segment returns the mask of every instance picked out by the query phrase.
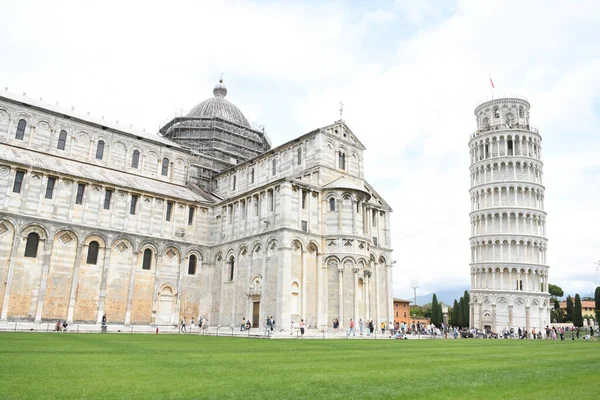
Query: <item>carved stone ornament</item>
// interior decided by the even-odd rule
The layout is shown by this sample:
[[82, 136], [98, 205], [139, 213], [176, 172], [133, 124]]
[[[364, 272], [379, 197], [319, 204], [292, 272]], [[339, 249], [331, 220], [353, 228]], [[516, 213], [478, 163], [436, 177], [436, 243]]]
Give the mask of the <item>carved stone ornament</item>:
[[3, 166], [1, 167], [0, 168], [0, 176], [6, 176], [8, 175], [10, 170], [9, 169], [8, 167]]
[[328, 267], [332, 268], [336, 268], [338, 266], [338, 262], [335, 260], [329, 260], [327, 264], [328, 266]]
[[123, 201], [127, 199], [127, 193], [123, 191], [119, 191], [117, 196], [120, 201]]

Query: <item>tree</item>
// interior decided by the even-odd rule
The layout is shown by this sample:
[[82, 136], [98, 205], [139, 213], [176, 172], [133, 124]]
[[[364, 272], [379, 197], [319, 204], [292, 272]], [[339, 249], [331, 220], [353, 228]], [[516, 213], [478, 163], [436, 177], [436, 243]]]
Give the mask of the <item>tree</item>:
[[454, 326], [458, 326], [458, 317], [459, 307], [458, 302], [455, 298], [453, 305], [451, 316], [451, 324]]
[[552, 322], [561, 323], [563, 322], [564, 318], [564, 314], [562, 309], [560, 309], [560, 305], [559, 301], [555, 298], [553, 298], [554, 306], [552, 311], [551, 312]]
[[575, 303], [573, 311], [573, 324], [578, 327], [582, 327], [583, 325], [582, 307], [581, 300], [579, 294], [576, 294], [575, 299]]
[[463, 326], [469, 328], [470, 322], [470, 304], [469, 306], [470, 300], [470, 296], [469, 291], [465, 290], [463, 298], [464, 298], [464, 307], [462, 311], [463, 311]]
[[464, 318], [464, 310], [465, 306], [464, 297], [461, 297], [459, 301], [458, 321], [458, 326], [462, 328], [463, 327], [465, 327]]
[[549, 291], [550, 295], [554, 297], [561, 298], [564, 296], [564, 292], [561, 287], [557, 286], [558, 285], [549, 284]]
[[565, 322], [573, 322], [573, 300], [571, 296], [569, 295], [566, 300], [566, 309]]
[[595, 307], [596, 321], [600, 321], [600, 286], [598, 286], [595, 291]]
[[443, 303], [440, 302], [438, 305], [437, 312], [438, 327], [439, 325], [440, 327], [444, 320], [443, 317], [443, 311], [442, 309]]
[[434, 292], [431, 307], [431, 323], [436, 326], [439, 326], [438, 315], [438, 308], [439, 306], [436, 294]]

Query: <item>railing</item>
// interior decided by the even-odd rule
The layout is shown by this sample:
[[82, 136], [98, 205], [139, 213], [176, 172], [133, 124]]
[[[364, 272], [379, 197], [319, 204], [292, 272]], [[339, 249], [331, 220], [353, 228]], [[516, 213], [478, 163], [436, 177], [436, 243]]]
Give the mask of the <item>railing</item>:
[[477, 130], [471, 135], [472, 139], [480, 134], [486, 133], [491, 131], [510, 130], [520, 130], [532, 132], [540, 134], [538, 128], [532, 125], [528, 125], [516, 123], [514, 124], [501, 124], [493, 125]]
[[509, 98], [523, 100], [528, 102], [528, 98], [522, 95], [507, 93], [500, 93], [498, 94], [492, 94], [491, 98], [487, 98], [478, 102], [475, 106], [475, 108], [479, 107], [480, 105], [493, 100], [506, 99], [511, 99]]

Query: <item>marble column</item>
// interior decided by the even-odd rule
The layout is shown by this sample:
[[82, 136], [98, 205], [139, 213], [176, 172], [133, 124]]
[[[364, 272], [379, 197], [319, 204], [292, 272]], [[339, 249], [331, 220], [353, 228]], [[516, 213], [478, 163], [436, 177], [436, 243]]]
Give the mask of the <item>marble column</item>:
[[43, 269], [39, 292], [38, 297], [38, 301], [35, 318], [35, 323], [41, 323], [44, 301], [45, 294], [47, 287], [52, 251], [53, 244], [54, 240], [48, 239], [45, 242], [43, 260]]
[[338, 310], [339, 317], [340, 327], [344, 327], [343, 303], [343, 274], [344, 268], [342, 265], [338, 265], [338, 300], [339, 312]]
[[104, 258], [101, 280], [99, 296], [98, 308], [97, 315], [97, 324], [101, 324], [104, 313], [105, 305], [105, 301], [107, 289], [107, 278], [108, 274], [111, 250], [111, 247], [107, 247], [103, 250], [105, 251]]
[[10, 297], [12, 282], [14, 274], [14, 268], [17, 257], [18, 250], [19, 246], [19, 241], [24, 239], [15, 229], [14, 236], [9, 261], [9, 265], [5, 283], [6, 285], [2, 306], [2, 312], [1, 310], [0, 320], [6, 321], [8, 312]]
[[79, 271], [81, 262], [83, 248], [88, 248], [88, 245], [80, 243], [77, 248], [74, 268], [72, 277], [71, 282], [70, 294], [68, 306], [67, 323], [69, 324], [73, 324], [74, 310], [76, 299], [78, 280]]

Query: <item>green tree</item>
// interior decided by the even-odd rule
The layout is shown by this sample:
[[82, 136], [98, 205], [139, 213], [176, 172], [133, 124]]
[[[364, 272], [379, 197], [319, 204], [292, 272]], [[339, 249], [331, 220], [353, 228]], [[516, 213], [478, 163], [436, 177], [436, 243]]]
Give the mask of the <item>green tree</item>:
[[582, 307], [581, 300], [579, 294], [576, 294], [575, 299], [575, 303], [573, 311], [573, 324], [578, 327], [582, 327], [583, 325]]
[[463, 317], [463, 326], [468, 328], [470, 323], [470, 304], [469, 306], [470, 300], [470, 295], [469, 293], [466, 289], [463, 296], [464, 300]]
[[596, 321], [600, 321], [600, 286], [598, 286], [595, 291], [595, 313]]
[[434, 292], [431, 307], [431, 311], [432, 309], [431, 316], [431, 323], [434, 325], [439, 326], [438, 315], [438, 308], [439, 306], [436, 294]]
[[564, 292], [561, 287], [557, 286], [558, 285], [549, 284], [549, 291], [550, 295], [558, 298], [562, 298], [564, 296]]
[[465, 306], [464, 297], [461, 297], [459, 301], [458, 320], [458, 326], [462, 328], [463, 327], [465, 326], [464, 321], [464, 310]]
[[443, 312], [442, 308], [443, 304], [441, 301], [438, 305], [437, 312], [438, 328], [443, 322]]
[[553, 309], [551, 312], [552, 322], [561, 323], [564, 321], [564, 313], [562, 309], [560, 309], [560, 303], [556, 298], [552, 298], [553, 303], [554, 301]]
[[451, 316], [451, 324], [454, 326], [458, 326], [458, 317], [459, 307], [458, 302], [455, 298], [453, 305]]
[[573, 300], [571, 296], [569, 295], [566, 300], [566, 309], [565, 322], [573, 322]]

